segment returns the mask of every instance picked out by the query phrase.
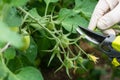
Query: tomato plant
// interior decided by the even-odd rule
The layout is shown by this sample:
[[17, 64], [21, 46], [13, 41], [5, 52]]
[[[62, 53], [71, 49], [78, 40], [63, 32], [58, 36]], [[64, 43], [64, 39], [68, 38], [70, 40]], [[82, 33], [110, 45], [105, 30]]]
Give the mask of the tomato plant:
[[[44, 80], [44, 78], [42, 75], [42, 67], [40, 66], [45, 66], [46, 63], [48, 67], [52, 65], [58, 66], [55, 72], [58, 72], [61, 68], [65, 67], [66, 72], [69, 78], [72, 78], [70, 74], [69, 70], [74, 69], [74, 71], [78, 70], [83, 69], [86, 71], [89, 67], [86, 67], [87, 62], [92, 62], [90, 61], [96, 62], [97, 58], [92, 55], [92, 58], [88, 54], [80, 47], [79, 42], [85, 37], [81, 35], [77, 35], [76, 31], [77, 25], [87, 27], [92, 13], [95, 6], [97, 2], [97, 0], [70, 0], [72, 1], [66, 0], [0, 0], [0, 53], [0, 73], [0, 80]], [[57, 59], [58, 62], [54, 63], [51, 62], [55, 60], [53, 59]], [[94, 60], [92, 59], [93, 57], [94, 57]], [[46, 57], [48, 58], [43, 58]]]

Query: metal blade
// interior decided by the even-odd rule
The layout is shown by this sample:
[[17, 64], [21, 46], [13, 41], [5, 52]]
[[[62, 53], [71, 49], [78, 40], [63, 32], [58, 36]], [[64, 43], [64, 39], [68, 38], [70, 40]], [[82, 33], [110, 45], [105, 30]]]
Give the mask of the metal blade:
[[106, 37], [102, 35], [96, 33], [90, 30], [79, 26], [80, 27], [76, 29], [79, 34], [84, 35], [85, 35], [85, 38], [90, 41], [96, 44], [100, 44], [103, 40], [104, 42], [104, 40]]

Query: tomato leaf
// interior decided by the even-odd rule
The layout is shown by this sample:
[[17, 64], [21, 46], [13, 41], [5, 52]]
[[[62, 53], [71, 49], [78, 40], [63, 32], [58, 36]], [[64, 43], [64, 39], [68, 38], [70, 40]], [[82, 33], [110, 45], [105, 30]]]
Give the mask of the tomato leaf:
[[71, 16], [72, 16], [76, 15], [76, 11], [75, 13], [72, 9], [62, 8], [59, 13], [57, 21], [61, 22], [65, 19]]
[[80, 15], [76, 15], [74, 16], [65, 18], [62, 22], [63, 27], [67, 30], [69, 31], [73, 31], [71, 32], [76, 33], [76, 29], [78, 26], [79, 25], [85, 27], [89, 26], [88, 25], [88, 22], [85, 18]]
[[43, 80], [42, 74], [36, 69], [32, 67], [23, 67], [25, 68], [21, 68], [20, 71], [16, 76], [16, 78], [17, 76], [19, 80]]
[[16, 74], [15, 74], [8, 69], [8, 68], [2, 60], [2, 58], [0, 58], [0, 71], [2, 71], [2, 73], [0, 73], [0, 79], [4, 80], [2, 79], [7, 80], [43, 80], [43, 78], [41, 72], [33, 67], [25, 67], [18, 70]]
[[29, 13], [36, 18], [39, 18], [40, 16], [37, 11], [36, 8], [34, 8], [30, 10]]
[[29, 61], [33, 63], [34, 62], [37, 55], [37, 46], [32, 37], [31, 36], [31, 40], [29, 48], [27, 49], [25, 55], [29, 60]]
[[[75, 5], [74, 10], [77, 12], [83, 13], [85, 16], [83, 17], [88, 17], [89, 20], [90, 18], [92, 13], [97, 2], [96, 0], [86, 0], [88, 1], [84, 0], [75, 0]], [[89, 4], [89, 8], [88, 6]]]
[[[73, 9], [62, 8], [59, 13], [58, 20], [57, 18], [58, 23], [61, 23], [64, 28], [68, 31], [71, 31], [71, 29], [73, 33], [76, 33], [76, 29], [78, 26], [87, 27], [89, 22], [89, 20], [96, 4], [98, 2], [95, 0], [87, 0], [89, 1], [83, 0], [75, 0], [75, 5]], [[91, 4], [90, 6], [89, 4], [90, 4]], [[88, 8], [88, 4], [89, 6]]]
[[[23, 67], [23, 64], [21, 60], [18, 56], [16, 57], [15, 55], [14, 59], [10, 59], [7, 63], [7, 66], [11, 72], [14, 72], [19, 69]], [[18, 54], [18, 53], [17, 52], [17, 54]]]

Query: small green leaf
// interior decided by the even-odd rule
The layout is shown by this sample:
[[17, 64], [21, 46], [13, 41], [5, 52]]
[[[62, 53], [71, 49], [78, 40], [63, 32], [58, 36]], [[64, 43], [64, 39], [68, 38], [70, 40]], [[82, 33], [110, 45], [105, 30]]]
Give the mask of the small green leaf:
[[88, 21], [83, 18], [82, 16], [78, 15], [74, 16], [65, 18], [62, 22], [63, 27], [67, 30], [70, 31], [72, 30], [73, 33], [76, 33], [76, 28], [79, 26], [87, 27], [88, 25]]
[[8, 61], [14, 58], [16, 54], [15, 49], [12, 47], [11, 47], [7, 48], [8, 49], [4, 52], [4, 56]]
[[20, 71], [16, 76], [19, 80], [43, 80], [43, 78], [41, 72], [40, 72], [36, 69], [32, 67], [23, 67], [25, 68], [21, 68]]
[[57, 2], [59, 0], [44, 0], [47, 5], [52, 2]]
[[40, 16], [37, 11], [36, 8], [34, 8], [30, 10], [29, 13], [36, 18], [40, 18]]

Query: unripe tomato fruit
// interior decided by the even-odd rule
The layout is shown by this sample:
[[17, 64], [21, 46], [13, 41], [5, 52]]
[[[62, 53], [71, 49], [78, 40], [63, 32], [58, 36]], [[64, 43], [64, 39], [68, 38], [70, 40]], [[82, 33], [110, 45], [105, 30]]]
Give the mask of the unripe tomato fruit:
[[20, 50], [24, 51], [28, 49], [30, 44], [30, 36], [26, 31], [22, 31], [24, 32], [22, 33], [27, 35], [22, 35], [23, 46], [19, 48]]
[[59, 36], [59, 38], [61, 41], [62, 46], [65, 48], [67, 48], [69, 45], [69, 40], [66, 35], [61, 35], [63, 36]]
[[47, 28], [50, 30], [54, 30], [55, 26], [56, 25], [52, 22], [48, 22], [47, 24]]
[[24, 51], [28, 49], [30, 44], [30, 36], [29, 35], [27, 36], [23, 36], [23, 40], [22, 38], [23, 42], [23, 46], [19, 49], [23, 51]]
[[72, 60], [67, 59], [65, 60], [64, 61], [65, 66], [69, 69], [71, 69], [74, 65]]

